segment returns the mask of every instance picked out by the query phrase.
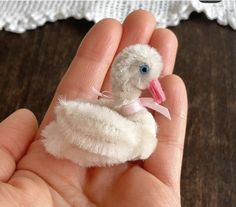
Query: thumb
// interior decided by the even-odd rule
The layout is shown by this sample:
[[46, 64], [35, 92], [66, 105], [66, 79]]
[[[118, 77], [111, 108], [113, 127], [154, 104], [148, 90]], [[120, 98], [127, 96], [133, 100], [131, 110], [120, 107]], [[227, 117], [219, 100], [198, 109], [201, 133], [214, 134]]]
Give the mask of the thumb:
[[0, 164], [1, 162], [0, 169], [0, 181], [7, 181], [15, 170], [16, 163], [23, 155], [27, 149], [33, 138], [38, 127], [37, 121], [35, 117], [31, 111], [24, 109], [20, 109], [15, 112], [8, 117], [0, 123]]

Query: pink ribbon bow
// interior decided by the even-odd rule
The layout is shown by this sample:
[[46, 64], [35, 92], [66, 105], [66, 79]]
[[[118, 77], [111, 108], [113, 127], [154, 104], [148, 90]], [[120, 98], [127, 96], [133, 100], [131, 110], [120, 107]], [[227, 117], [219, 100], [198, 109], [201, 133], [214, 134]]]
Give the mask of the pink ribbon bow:
[[149, 108], [153, 110], [158, 112], [170, 120], [171, 120], [171, 117], [168, 109], [165, 107], [155, 102], [153, 98], [143, 97], [144, 98], [140, 98], [133, 102], [122, 106], [121, 109], [122, 114], [126, 115], [130, 115], [135, 113], [141, 110], [145, 107], [145, 108]]
[[[171, 120], [171, 117], [168, 109], [165, 107], [157, 103], [153, 98], [143, 97], [144, 98], [139, 98], [131, 103], [123, 105], [120, 109], [122, 114], [127, 116], [138, 112], [139, 111], [144, 109], [145, 108], [149, 108], [153, 110], [158, 112], [170, 120]], [[101, 93], [102, 92], [97, 91], [94, 87], [92, 89], [95, 94], [101, 97], [109, 99], [113, 99], [112, 98], [110, 94], [112, 93], [106, 91]], [[105, 95], [105, 93], [109, 94], [110, 95]], [[164, 95], [163, 96], [164, 98]]]

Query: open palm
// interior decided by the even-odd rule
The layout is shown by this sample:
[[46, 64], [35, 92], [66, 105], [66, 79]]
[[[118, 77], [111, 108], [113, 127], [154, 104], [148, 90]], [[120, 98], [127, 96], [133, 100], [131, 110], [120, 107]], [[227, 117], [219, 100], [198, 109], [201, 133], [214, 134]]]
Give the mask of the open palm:
[[[185, 87], [180, 78], [171, 74], [173, 70], [177, 47], [177, 40], [173, 33], [166, 29], [155, 29], [155, 19], [151, 14], [145, 11], [139, 10], [130, 14], [122, 24], [112, 19], [105, 19], [96, 24], [87, 34], [80, 47], [67, 72], [58, 87], [56, 93], [41, 125], [38, 130], [37, 122], [34, 116], [30, 111], [23, 109], [17, 111], [0, 123], [0, 206], [9, 207], [17, 206], [30, 207], [67, 207], [71, 206], [76, 207], [92, 206], [111, 207], [121, 206], [150, 207], [180, 207], [180, 176], [186, 123], [187, 107], [187, 99]], [[165, 67], [162, 76], [161, 82], [167, 97], [165, 104], [169, 109], [172, 117], [171, 122], [157, 114], [154, 115], [159, 125], [160, 129], [158, 136], [159, 142], [157, 149], [148, 160], [143, 162], [127, 163], [117, 166], [106, 168], [82, 168], [67, 160], [59, 160], [46, 153], [40, 140], [40, 130], [53, 119], [53, 110], [58, 97], [62, 95], [70, 99], [79, 98], [90, 100], [97, 98], [90, 88], [94, 87], [103, 90], [110, 90], [109, 68], [116, 53], [125, 47], [136, 43], [144, 43], [149, 44], [157, 49], [163, 57]]]

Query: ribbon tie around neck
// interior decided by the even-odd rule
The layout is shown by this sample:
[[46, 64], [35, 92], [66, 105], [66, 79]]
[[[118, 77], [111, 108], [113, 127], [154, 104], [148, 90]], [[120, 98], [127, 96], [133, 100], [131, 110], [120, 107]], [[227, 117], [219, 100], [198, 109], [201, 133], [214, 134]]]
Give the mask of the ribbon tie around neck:
[[[121, 106], [120, 109], [122, 114], [128, 116], [126, 115], [131, 115], [140, 111], [141, 110], [142, 110], [145, 108], [149, 108], [157, 112], [158, 112], [170, 120], [171, 120], [171, 117], [168, 109], [165, 107], [155, 102], [153, 98], [145, 97], [141, 97], [143, 98], [139, 98], [132, 102]], [[95, 94], [103, 98], [110, 99], [112, 99], [111, 93], [106, 91], [109, 95], [105, 95], [104, 92], [100, 92], [93, 87], [92, 89]]]

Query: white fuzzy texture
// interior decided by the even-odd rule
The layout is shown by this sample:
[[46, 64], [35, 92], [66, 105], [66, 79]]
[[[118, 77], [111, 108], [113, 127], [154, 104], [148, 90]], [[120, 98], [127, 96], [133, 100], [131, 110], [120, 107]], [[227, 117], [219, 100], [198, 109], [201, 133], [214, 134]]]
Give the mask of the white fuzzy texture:
[[187, 20], [193, 11], [205, 13], [207, 18], [211, 20], [215, 20], [222, 25], [229, 25], [234, 29], [236, 29], [236, 0], [223, 0], [219, 3], [202, 3], [198, 0], [144, 0], [86, 0], [80, 1], [56, 0], [50, 1], [42, 0], [38, 1], [34, 0], [28, 1], [19, 0], [15, 1], [10, 0], [4, 1], [0, 1], [0, 30], [5, 29], [3, 30], [19, 33], [25, 32], [26, 30], [33, 29], [43, 25], [47, 22], [54, 22], [61, 19], [66, 19], [70, 17], [78, 19], [85, 18], [88, 20], [97, 22], [104, 18], [114, 18], [122, 22], [123, 22], [126, 16], [134, 10], [141, 9], [149, 11], [156, 17], [157, 27], [177, 26], [180, 22], [180, 20]]
[[[115, 58], [112, 68], [112, 85], [113, 99], [107, 104], [98, 100], [92, 103], [86, 102], [82, 100], [60, 100], [59, 105], [55, 108], [56, 119], [47, 126], [42, 132], [44, 146], [48, 152], [58, 158], [68, 159], [78, 164], [83, 167], [102, 166], [109, 166], [126, 162], [127, 161], [141, 159], [147, 159], [155, 149], [157, 144], [157, 125], [152, 115], [145, 109], [139, 111], [129, 116], [123, 116], [119, 111], [120, 106], [132, 102], [140, 96], [142, 90], [147, 88], [152, 79], [159, 77], [162, 67], [162, 61], [160, 56], [156, 50], [146, 45], [137, 44], [126, 48]], [[139, 72], [139, 65], [144, 63], [148, 64], [151, 69], [149, 73], [144, 75]]]

